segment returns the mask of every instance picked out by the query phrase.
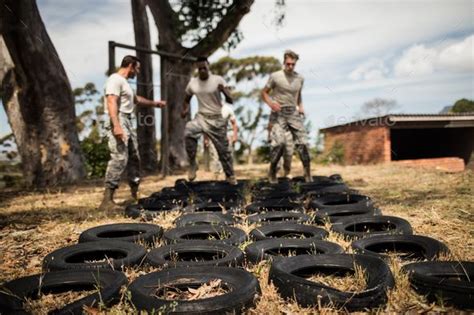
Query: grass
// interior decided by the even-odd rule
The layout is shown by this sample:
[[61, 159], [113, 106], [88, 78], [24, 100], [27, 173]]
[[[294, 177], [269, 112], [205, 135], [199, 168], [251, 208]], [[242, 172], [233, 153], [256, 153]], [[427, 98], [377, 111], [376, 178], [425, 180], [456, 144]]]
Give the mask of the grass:
[[[372, 198], [384, 214], [402, 217], [410, 222], [415, 234], [433, 237], [445, 243], [452, 252], [439, 259], [474, 261], [474, 228], [473, 191], [474, 175], [472, 170], [451, 174], [433, 170], [411, 168], [386, 164], [369, 166], [328, 166], [314, 165], [313, 170], [319, 175], [340, 174], [349, 186]], [[0, 283], [24, 276], [41, 273], [41, 260], [53, 250], [76, 243], [81, 232], [89, 228], [104, 224], [141, 221], [126, 218], [120, 213], [104, 213], [97, 210], [103, 190], [101, 181], [92, 181], [77, 186], [61, 187], [40, 191], [0, 190], [0, 247], [2, 251], [0, 258]], [[451, 307], [429, 303], [410, 288], [407, 277], [398, 270], [405, 263], [393, 256], [390, 263], [397, 285], [389, 294], [389, 304], [373, 312], [450, 312], [456, 310]], [[268, 279], [269, 263], [263, 262], [255, 266], [250, 265], [245, 267], [259, 277], [262, 293], [256, 307], [246, 311], [250, 314], [272, 314], [283, 313], [301, 314], [318, 312], [327, 313], [336, 311], [329, 307], [301, 308], [295, 302], [283, 300]], [[156, 175], [144, 178], [140, 194], [145, 197], [166, 186], [172, 186], [179, 176], [171, 176], [161, 181]], [[259, 178], [266, 175], [267, 165], [237, 167], [237, 178]], [[129, 301], [129, 294], [123, 289], [121, 303], [107, 310], [110, 314], [137, 313]], [[166, 229], [174, 227], [174, 220], [183, 213], [175, 211], [161, 214], [153, 221]], [[141, 275], [160, 269], [143, 265], [125, 270], [130, 281]], [[340, 244], [347, 252], [351, 252], [350, 242], [331, 231], [327, 240]], [[128, 199], [128, 189], [125, 184], [118, 191], [117, 200]], [[243, 223], [236, 225], [247, 233], [257, 226]], [[198, 171], [198, 179], [212, 179], [214, 174]], [[295, 167], [294, 175], [302, 175], [302, 169]], [[331, 279], [326, 277], [324, 281], [336, 285]], [[162, 246], [162, 241], [150, 246]], [[41, 308], [43, 302], [39, 301], [37, 307]], [[54, 305], [60, 302], [55, 299]]]

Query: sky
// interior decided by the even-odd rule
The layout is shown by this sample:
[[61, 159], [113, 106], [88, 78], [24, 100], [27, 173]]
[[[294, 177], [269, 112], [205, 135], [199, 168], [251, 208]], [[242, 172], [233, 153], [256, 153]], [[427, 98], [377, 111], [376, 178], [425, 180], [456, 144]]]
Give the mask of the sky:
[[[474, 1], [418, 1], [296, 0], [287, 1], [285, 21], [282, 27], [276, 28], [272, 23], [275, 13], [274, 0], [256, 0], [249, 14], [245, 16], [239, 26], [244, 38], [237, 48], [231, 51], [230, 56], [238, 58], [254, 55], [265, 55], [281, 58], [285, 49], [292, 49], [301, 55], [296, 70], [305, 77], [303, 98], [307, 119], [311, 121], [314, 134], [317, 129], [351, 121], [361, 114], [360, 109], [364, 103], [375, 98], [393, 99], [398, 103], [397, 113], [437, 113], [444, 107], [461, 98], [474, 99]], [[112, 40], [122, 43], [134, 44], [133, 27], [129, 0], [105, 0], [101, 1], [83, 0], [38, 0], [39, 9], [48, 32], [58, 52], [73, 88], [82, 86], [87, 82], [93, 82], [101, 90], [106, 78], [104, 74], [108, 65], [107, 41]], [[2, 106], [0, 112], [0, 136], [10, 132], [5, 113]], [[157, 44], [157, 31], [150, 13], [149, 16], [153, 47]], [[153, 56], [155, 84], [159, 84], [159, 58]], [[229, 53], [220, 49], [210, 58], [211, 62]], [[117, 49], [117, 62], [130, 51]], [[155, 95], [159, 98], [159, 87], [155, 87]]]

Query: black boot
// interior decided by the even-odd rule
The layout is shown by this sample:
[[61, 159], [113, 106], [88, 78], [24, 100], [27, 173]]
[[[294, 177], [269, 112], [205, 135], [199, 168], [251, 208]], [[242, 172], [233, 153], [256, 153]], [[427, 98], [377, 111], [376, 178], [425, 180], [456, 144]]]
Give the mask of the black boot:
[[276, 146], [271, 148], [270, 155], [270, 161], [269, 178], [269, 182], [273, 184], [274, 184], [278, 183], [277, 176], [278, 167], [278, 163], [283, 153], [283, 146]]
[[299, 145], [298, 144], [297, 149], [298, 152], [303, 165], [305, 182], [312, 182], [311, 167], [310, 162], [311, 164], [311, 161], [308, 148], [306, 145]]
[[104, 192], [103, 200], [102, 201], [99, 207], [99, 210], [109, 212], [116, 212], [123, 211], [124, 209], [118, 205], [114, 203], [113, 198], [116, 189], [106, 188]]

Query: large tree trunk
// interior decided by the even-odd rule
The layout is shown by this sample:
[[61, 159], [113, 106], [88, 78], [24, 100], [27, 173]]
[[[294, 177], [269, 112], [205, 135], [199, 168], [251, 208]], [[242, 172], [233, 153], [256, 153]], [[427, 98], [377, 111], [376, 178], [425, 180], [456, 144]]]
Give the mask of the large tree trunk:
[[[152, 173], [158, 170], [156, 143], [155, 111], [154, 108], [138, 106], [137, 111], [137, 129], [139, 152], [141, 160], [141, 168], [144, 173]], [[150, 37], [148, 19], [146, 11], [145, 0], [132, 0], [131, 2], [136, 46], [142, 47], [151, 51]], [[150, 99], [154, 99], [153, 86], [153, 79], [152, 56], [147, 53], [137, 52], [137, 56], [141, 62], [141, 70], [138, 76], [138, 81], [137, 94]]]
[[181, 168], [188, 165], [188, 161], [184, 143], [184, 134], [185, 126], [190, 116], [183, 119], [181, 116], [182, 107], [184, 102], [185, 95], [184, 91], [190, 79], [192, 69], [192, 65], [187, 61], [172, 59], [164, 59], [162, 63], [165, 76], [166, 92], [166, 96], [168, 103], [166, 114], [168, 119], [167, 126], [167, 132], [169, 149], [169, 168]]
[[18, 148], [21, 157], [26, 183], [30, 185], [43, 186], [74, 182], [85, 177], [85, 171], [75, 124], [74, 100], [68, 79], [55, 49], [47, 33], [38, 11], [35, 1], [31, 0], [19, 1], [4, 1], [0, 7], [0, 31], [4, 41], [0, 49], [0, 59], [2, 71], [0, 77], [3, 92], [2, 99]]

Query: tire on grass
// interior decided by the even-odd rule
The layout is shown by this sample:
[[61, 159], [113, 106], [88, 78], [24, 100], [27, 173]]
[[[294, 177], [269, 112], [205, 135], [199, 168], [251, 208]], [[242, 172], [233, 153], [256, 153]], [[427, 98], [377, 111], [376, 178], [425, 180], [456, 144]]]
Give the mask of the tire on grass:
[[391, 216], [358, 216], [356, 217], [349, 217], [337, 220], [332, 226], [331, 229], [336, 232], [341, 234], [347, 238], [351, 239], [382, 235], [394, 235], [398, 234], [411, 235], [413, 231], [409, 222], [402, 218]]
[[224, 244], [237, 246], [246, 241], [247, 237], [246, 233], [242, 230], [237, 228], [221, 225], [200, 225], [196, 226], [190, 226], [174, 228], [164, 232], [163, 238], [167, 244], [169, 244], [207, 240]]
[[153, 249], [148, 254], [146, 260], [151, 266], [160, 267], [183, 267], [206, 266], [241, 266], [244, 260], [244, 253], [237, 247], [209, 241], [196, 241], [191, 243], [181, 243], [168, 245]]
[[263, 224], [278, 223], [288, 222], [305, 223], [310, 223], [312, 220], [311, 216], [304, 213], [299, 212], [285, 211], [271, 211], [273, 212], [256, 213], [248, 216], [246, 220], [250, 223], [259, 223]]
[[[214, 267], [202, 266], [204, 267], [173, 268], [151, 273], [140, 277], [133, 281], [129, 287], [131, 294], [131, 301], [138, 310], [145, 310], [149, 312], [157, 312], [183, 314], [221, 314], [230, 313], [241, 314], [244, 309], [254, 305], [256, 297], [260, 292], [259, 282], [254, 275], [242, 269], [223, 267]], [[174, 286], [182, 290], [189, 288], [195, 288], [203, 284], [214, 280], [221, 280], [224, 287], [231, 291], [221, 295], [208, 298], [193, 300], [167, 300], [156, 296], [164, 289], [168, 290]]]
[[[304, 307], [310, 307], [319, 305], [345, 309], [350, 312], [359, 311], [379, 307], [387, 302], [387, 289], [394, 287], [394, 279], [389, 267], [383, 260], [371, 256], [347, 254], [327, 254], [323, 255], [305, 255], [277, 260], [272, 263], [268, 280], [273, 282], [282, 297], [289, 299], [295, 298], [298, 304]], [[312, 274], [321, 274], [337, 276], [354, 273], [356, 265], [361, 267], [367, 280], [366, 286], [361, 292], [345, 292], [318, 282], [307, 280]]]
[[191, 213], [180, 216], [175, 221], [176, 226], [179, 227], [189, 226], [210, 224], [211, 225], [233, 225], [240, 222], [240, 218], [228, 213], [228, 214], [219, 213], [211, 212], [201, 212], [197, 213]]
[[385, 259], [389, 258], [388, 253], [393, 253], [402, 259], [407, 260], [434, 260], [443, 254], [447, 254], [449, 251], [446, 245], [435, 239], [426, 236], [416, 235], [378, 235], [374, 237], [365, 238], [354, 241], [351, 245], [353, 249], [356, 253], [374, 256]]
[[130, 242], [139, 242], [141, 241], [150, 244], [154, 243], [159, 240], [163, 232], [163, 228], [155, 224], [133, 223], [120, 223], [116, 224], [111, 224], [94, 227], [83, 232], [79, 237], [79, 243], [106, 240], [116, 240]]
[[84, 269], [107, 269], [120, 270], [124, 267], [134, 266], [139, 264], [145, 256], [146, 252], [145, 248], [137, 244], [128, 242], [106, 240], [108, 241], [99, 241], [82, 243], [57, 249], [46, 256], [43, 261], [43, 269], [51, 271], [61, 270]]
[[274, 238], [306, 239], [314, 239], [320, 240], [327, 237], [329, 234], [327, 231], [321, 228], [310, 225], [299, 224], [295, 223], [286, 223], [264, 225], [260, 227], [253, 229], [249, 234], [255, 241]]
[[304, 239], [269, 239], [265, 240], [257, 241], [248, 245], [245, 249], [246, 259], [250, 262], [256, 264], [263, 260], [275, 260], [292, 255], [296, 256], [301, 255], [309, 255], [333, 253], [343, 253], [344, 251], [342, 247], [335, 243], [320, 240]]
[[419, 262], [406, 265], [402, 267], [402, 271], [408, 273], [410, 284], [419, 293], [426, 296], [430, 302], [442, 302], [460, 309], [469, 310], [474, 309], [474, 283], [472, 280], [474, 277], [474, 262], [462, 261], [434, 261], [430, 262]]
[[4, 294], [1, 302], [2, 310], [6, 314], [27, 314], [23, 307], [23, 305], [27, 298], [32, 298], [38, 295], [39, 292], [47, 294], [52, 292], [52, 294], [73, 291], [79, 292], [81, 291], [98, 290], [98, 291], [77, 300], [60, 308], [47, 313], [50, 314], [83, 314], [83, 310], [84, 306], [93, 307], [98, 307], [99, 303], [103, 303], [107, 306], [111, 306], [120, 301], [120, 288], [127, 283], [127, 278], [122, 272], [109, 270], [63, 270], [19, 278], [6, 283], [2, 285], [2, 292], [9, 292]]

